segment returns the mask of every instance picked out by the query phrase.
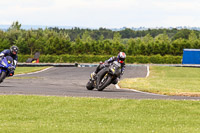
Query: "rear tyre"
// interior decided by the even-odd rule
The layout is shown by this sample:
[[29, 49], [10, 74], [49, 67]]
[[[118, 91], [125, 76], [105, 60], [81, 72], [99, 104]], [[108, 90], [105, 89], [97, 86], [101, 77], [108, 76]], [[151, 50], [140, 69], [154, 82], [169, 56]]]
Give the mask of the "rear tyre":
[[94, 88], [94, 81], [91, 81], [91, 80], [87, 83], [86, 88], [89, 90], [93, 90]]
[[2, 71], [0, 78], [0, 82], [1, 84], [6, 77], [6, 72]]

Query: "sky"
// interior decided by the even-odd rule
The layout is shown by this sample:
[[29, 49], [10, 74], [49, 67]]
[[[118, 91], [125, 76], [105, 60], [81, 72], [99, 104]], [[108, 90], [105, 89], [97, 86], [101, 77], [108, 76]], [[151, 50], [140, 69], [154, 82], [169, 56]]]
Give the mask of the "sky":
[[54, 26], [71, 26], [76, 27], [99, 28], [101, 27], [106, 28], [120, 28], [125, 27], [129, 28], [134, 27], [145, 27], [149, 28], [162, 27], [174, 27], [181, 26], [196, 27], [200, 27], [200, 0], [0, 0], [0, 25], [10, 25], [16, 21], [23, 25], [31, 25]]

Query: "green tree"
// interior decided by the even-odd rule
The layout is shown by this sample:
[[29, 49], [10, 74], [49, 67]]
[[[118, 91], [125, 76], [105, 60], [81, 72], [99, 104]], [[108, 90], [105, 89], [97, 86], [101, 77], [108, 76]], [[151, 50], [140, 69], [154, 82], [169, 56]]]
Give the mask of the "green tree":
[[195, 32], [194, 31], [190, 31], [192, 32], [189, 34], [189, 39], [190, 41], [194, 41], [197, 40], [197, 36]]
[[119, 43], [121, 40], [121, 36], [119, 32], [115, 32], [113, 38], [113, 42], [115, 43]]
[[81, 39], [81, 41], [86, 42], [88, 43], [92, 41], [92, 39], [88, 31], [85, 31], [82, 36]]
[[21, 26], [21, 25], [17, 20], [15, 23], [14, 21], [10, 27], [9, 27], [8, 31], [11, 30], [20, 30]]
[[28, 30], [26, 33], [25, 37], [28, 47], [30, 49], [30, 53], [32, 56], [34, 51], [36, 39], [36, 35], [32, 30]]
[[154, 41], [153, 37], [149, 34], [146, 35], [146, 36], [142, 38], [142, 40], [144, 43], [145, 44], [146, 44], [150, 43]]
[[[165, 31], [163, 34], [160, 34], [155, 37], [155, 43], [159, 44], [154, 46], [158, 47], [160, 48], [156, 49], [160, 51], [159, 54], [163, 56], [164, 55], [169, 54], [171, 50], [170, 40], [167, 34], [166, 33]], [[157, 53], [158, 55], [158, 52], [156, 52]]]
[[187, 39], [189, 38], [190, 30], [186, 29], [185, 29], [178, 31], [173, 37], [172, 39], [175, 40], [180, 38]]

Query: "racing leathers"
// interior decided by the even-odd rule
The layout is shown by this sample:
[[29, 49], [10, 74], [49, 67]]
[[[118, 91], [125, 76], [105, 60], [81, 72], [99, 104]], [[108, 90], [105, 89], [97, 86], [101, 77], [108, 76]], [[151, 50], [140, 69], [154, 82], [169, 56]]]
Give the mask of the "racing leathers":
[[[13, 66], [15, 70], [17, 64], [18, 58], [17, 54], [14, 55], [14, 53], [13, 55], [10, 49], [5, 49], [7, 50], [3, 50], [0, 54], [0, 57], [1, 59], [6, 56], [11, 56], [13, 59]], [[12, 73], [14, 76], [14, 71]]]

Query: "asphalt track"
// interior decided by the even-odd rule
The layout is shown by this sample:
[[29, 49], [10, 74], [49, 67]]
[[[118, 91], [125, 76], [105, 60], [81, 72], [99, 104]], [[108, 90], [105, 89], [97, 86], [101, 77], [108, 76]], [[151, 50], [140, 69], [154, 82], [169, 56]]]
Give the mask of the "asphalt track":
[[[4, 82], [0, 84], [0, 95], [36, 95], [55, 96], [59, 96], [82, 97], [87, 97], [106, 98], [110, 98], [133, 99], [176, 99], [199, 100], [200, 97], [194, 97], [172, 96], [168, 96], [142, 92], [138, 92], [125, 89], [118, 89], [113, 85], [108, 86], [104, 91], [100, 91], [94, 90], [90, 91], [85, 88], [87, 81], [88, 83], [90, 73], [94, 71], [96, 67], [53, 67], [43, 72], [21, 75], [17, 75], [12, 78], [5, 79]], [[123, 78], [128, 78], [145, 77], [147, 74], [147, 66], [132, 66], [126, 68]]]

